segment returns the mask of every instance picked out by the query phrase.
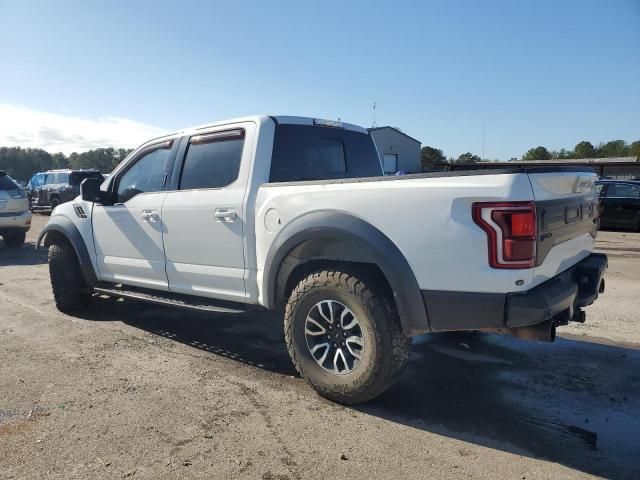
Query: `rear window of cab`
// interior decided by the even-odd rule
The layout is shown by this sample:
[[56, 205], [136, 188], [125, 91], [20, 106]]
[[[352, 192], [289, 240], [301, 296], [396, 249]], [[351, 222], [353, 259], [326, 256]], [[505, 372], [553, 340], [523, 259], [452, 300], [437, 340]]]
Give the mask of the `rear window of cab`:
[[279, 124], [276, 129], [270, 175], [270, 182], [282, 182], [367, 177], [380, 176], [382, 173], [377, 151], [371, 138], [368, 134], [345, 129], [319, 126], [290, 124]]

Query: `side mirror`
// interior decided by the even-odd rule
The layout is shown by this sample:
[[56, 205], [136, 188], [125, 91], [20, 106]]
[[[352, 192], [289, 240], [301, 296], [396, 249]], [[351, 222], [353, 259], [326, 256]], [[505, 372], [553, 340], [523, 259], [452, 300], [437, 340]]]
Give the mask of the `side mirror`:
[[87, 178], [82, 181], [80, 186], [81, 198], [86, 201], [91, 202], [106, 204], [108, 193], [100, 190], [100, 186], [102, 181], [96, 178]]

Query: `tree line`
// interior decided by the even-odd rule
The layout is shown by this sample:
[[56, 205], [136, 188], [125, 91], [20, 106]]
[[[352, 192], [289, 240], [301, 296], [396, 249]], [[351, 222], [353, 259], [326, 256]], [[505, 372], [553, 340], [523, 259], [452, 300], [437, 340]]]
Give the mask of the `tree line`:
[[[629, 144], [623, 140], [614, 140], [595, 146], [590, 141], [581, 141], [571, 150], [563, 149], [556, 151], [549, 151], [544, 145], [532, 148], [522, 155], [522, 160], [561, 160], [568, 159], [593, 158], [640, 157], [640, 140]], [[447, 164], [467, 164], [480, 162], [482, 158], [469, 152], [460, 155], [457, 159], [447, 158], [441, 149], [426, 146], [421, 149], [421, 164], [424, 169], [439, 168]], [[512, 157], [511, 162], [518, 159]]]
[[[27, 181], [34, 173], [55, 169], [69, 168], [78, 169], [82, 168], [86, 169], [93, 168], [105, 173], [111, 172], [132, 150], [123, 148], [99, 148], [80, 153], [73, 152], [68, 156], [62, 153], [50, 153], [42, 149], [14, 147], [0, 147], [0, 170], [4, 170], [15, 179]], [[590, 141], [581, 141], [571, 150], [550, 151], [543, 146], [531, 148], [522, 156], [522, 160], [546, 160], [559, 159], [625, 157], [627, 156], [640, 157], [640, 141], [635, 141], [629, 144], [623, 140], [614, 140], [595, 146]], [[447, 164], [473, 164], [481, 161], [480, 157], [470, 152], [465, 153], [456, 158], [447, 158], [441, 149], [425, 145], [421, 150], [421, 164], [424, 169], [439, 168]]]
[[27, 181], [34, 173], [55, 169], [71, 168], [76, 169], [96, 169], [104, 173], [110, 173], [133, 149], [115, 148], [99, 148], [80, 153], [73, 152], [68, 156], [62, 153], [56, 153], [52, 154], [42, 149], [14, 147], [0, 147], [0, 170], [4, 170], [14, 179]]

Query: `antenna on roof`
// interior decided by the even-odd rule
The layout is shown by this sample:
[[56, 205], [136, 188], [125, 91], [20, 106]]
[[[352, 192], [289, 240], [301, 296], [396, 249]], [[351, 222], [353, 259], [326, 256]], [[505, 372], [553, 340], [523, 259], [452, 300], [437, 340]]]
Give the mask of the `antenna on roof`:
[[376, 108], [377, 104], [375, 101], [373, 104], [373, 120], [372, 127], [370, 128], [375, 128], [377, 127], [376, 118]]

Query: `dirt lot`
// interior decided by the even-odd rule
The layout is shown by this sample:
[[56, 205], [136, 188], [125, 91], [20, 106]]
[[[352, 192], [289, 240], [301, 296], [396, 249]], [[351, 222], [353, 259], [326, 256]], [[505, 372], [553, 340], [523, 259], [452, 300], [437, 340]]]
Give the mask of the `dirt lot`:
[[82, 317], [63, 316], [53, 306], [46, 265], [33, 254], [33, 240], [48, 218], [35, 215], [29, 245], [15, 252], [0, 246], [0, 478], [240, 478], [285, 479], [330, 478], [507, 478], [516, 479], [605, 477], [638, 478], [640, 466], [640, 233], [602, 232], [598, 246], [611, 256], [606, 295], [588, 311], [588, 323], [563, 328], [555, 344], [536, 343], [489, 335], [431, 335], [415, 339], [410, 366], [396, 386], [374, 402], [357, 408], [341, 407], [319, 398], [295, 375], [282, 342], [280, 318], [268, 314], [233, 316], [206, 315], [99, 297]]

